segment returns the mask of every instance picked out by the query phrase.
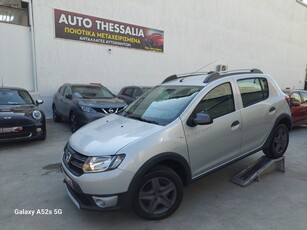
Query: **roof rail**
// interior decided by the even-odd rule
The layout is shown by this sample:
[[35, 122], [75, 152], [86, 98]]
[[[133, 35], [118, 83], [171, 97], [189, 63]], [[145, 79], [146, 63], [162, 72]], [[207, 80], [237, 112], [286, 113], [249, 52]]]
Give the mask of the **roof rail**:
[[162, 84], [167, 82], [170, 81], [177, 79], [178, 79], [178, 77], [175, 73], [174, 75], [172, 75], [166, 78], [162, 83]]
[[184, 78], [189, 77], [200, 75], [206, 75], [209, 73], [207, 72], [199, 72], [197, 73], [192, 73], [178, 74], [180, 75], [175, 74], [168, 77], [162, 82], [162, 84], [173, 80], [180, 79], [181, 79], [182, 82]]
[[209, 73], [209, 75], [204, 79], [203, 83], [208, 83], [217, 79], [228, 76], [240, 74], [257, 73], [262, 74], [260, 73], [264, 73], [261, 70], [257, 69], [241, 69], [237, 70], [227, 71], [217, 72], [213, 72]]
[[177, 75], [175, 74], [168, 77], [162, 82], [162, 84], [170, 81], [178, 79], [182, 79], [181, 82], [184, 78], [200, 75], [207, 75], [203, 83], [208, 83], [217, 79], [228, 76], [240, 74], [257, 73], [263, 73], [261, 70], [257, 69], [238, 69], [240, 70], [235, 70], [218, 72], [212, 71], [208, 72], [190, 73]]

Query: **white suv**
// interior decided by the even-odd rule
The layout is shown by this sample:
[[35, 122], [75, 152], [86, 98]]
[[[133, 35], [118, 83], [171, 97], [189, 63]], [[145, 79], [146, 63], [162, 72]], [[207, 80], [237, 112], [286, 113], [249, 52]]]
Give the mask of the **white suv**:
[[268, 157], [277, 158], [283, 155], [287, 149], [291, 124], [291, 114], [284, 94], [273, 79], [269, 76], [256, 69], [235, 71], [200, 73], [168, 77], [163, 83], [155, 87], [125, 109], [118, 115], [113, 114], [93, 122], [82, 128], [72, 135], [64, 150], [62, 161], [62, 169], [65, 177], [64, 181], [69, 195], [72, 200], [79, 208], [97, 210], [110, 210], [127, 207], [133, 209], [135, 213], [146, 219], [160, 219], [171, 215], [180, 205], [183, 195], [183, 187], [195, 180], [222, 167], [262, 150]]

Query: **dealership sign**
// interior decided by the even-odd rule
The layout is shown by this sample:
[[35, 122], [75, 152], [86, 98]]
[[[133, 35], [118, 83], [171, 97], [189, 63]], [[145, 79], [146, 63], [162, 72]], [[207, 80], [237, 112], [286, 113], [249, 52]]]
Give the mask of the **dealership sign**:
[[55, 38], [61, 38], [82, 41], [116, 46], [139, 49], [159, 52], [163, 52], [164, 44], [164, 31], [144, 27], [101, 18], [94, 17], [56, 9], [54, 9], [55, 19]]

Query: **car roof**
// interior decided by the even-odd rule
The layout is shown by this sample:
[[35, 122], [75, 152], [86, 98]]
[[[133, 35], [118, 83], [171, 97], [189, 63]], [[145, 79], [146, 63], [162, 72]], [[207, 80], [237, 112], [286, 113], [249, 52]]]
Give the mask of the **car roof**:
[[0, 90], [15, 90], [24, 91], [28, 91], [26, 89], [18, 87], [0, 87]]
[[132, 86], [125, 86], [121, 89], [132, 88], [139, 88], [143, 89], [146, 88], [144, 89], [148, 88], [149, 89], [153, 87], [151, 86], [136, 86], [130, 85]]
[[193, 73], [177, 75], [172, 75], [166, 78], [162, 83], [162, 84], [183, 85], [183, 84], [188, 85], [205, 85], [213, 81], [223, 78], [231, 76], [239, 75], [250, 76], [250, 74], [262, 74], [264, 73], [258, 69], [243, 69], [245, 70], [240, 70], [224, 71], [216, 72], [214, 71], [202, 73]]
[[71, 83], [66, 83], [62, 85], [64, 86], [68, 85], [73, 86], [83, 86], [90, 87], [88, 86], [97, 87], [106, 87], [104, 86], [99, 83], [93, 83], [85, 84]]
[[287, 90], [289, 89], [283, 89], [282, 91], [287, 94], [291, 94], [297, 92], [303, 92], [307, 93], [307, 91], [305, 90], [300, 89], [294, 90], [296, 89], [290, 90], [291, 89]]

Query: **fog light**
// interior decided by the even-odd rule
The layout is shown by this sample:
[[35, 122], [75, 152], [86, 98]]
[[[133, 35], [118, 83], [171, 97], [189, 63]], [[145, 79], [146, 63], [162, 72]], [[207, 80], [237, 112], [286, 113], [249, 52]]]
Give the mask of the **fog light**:
[[38, 133], [42, 132], [42, 128], [36, 128], [36, 132]]
[[100, 208], [104, 208], [113, 207], [117, 205], [118, 196], [117, 198], [117, 196], [105, 197], [100, 197], [94, 196], [92, 197], [97, 206], [102, 207]]

